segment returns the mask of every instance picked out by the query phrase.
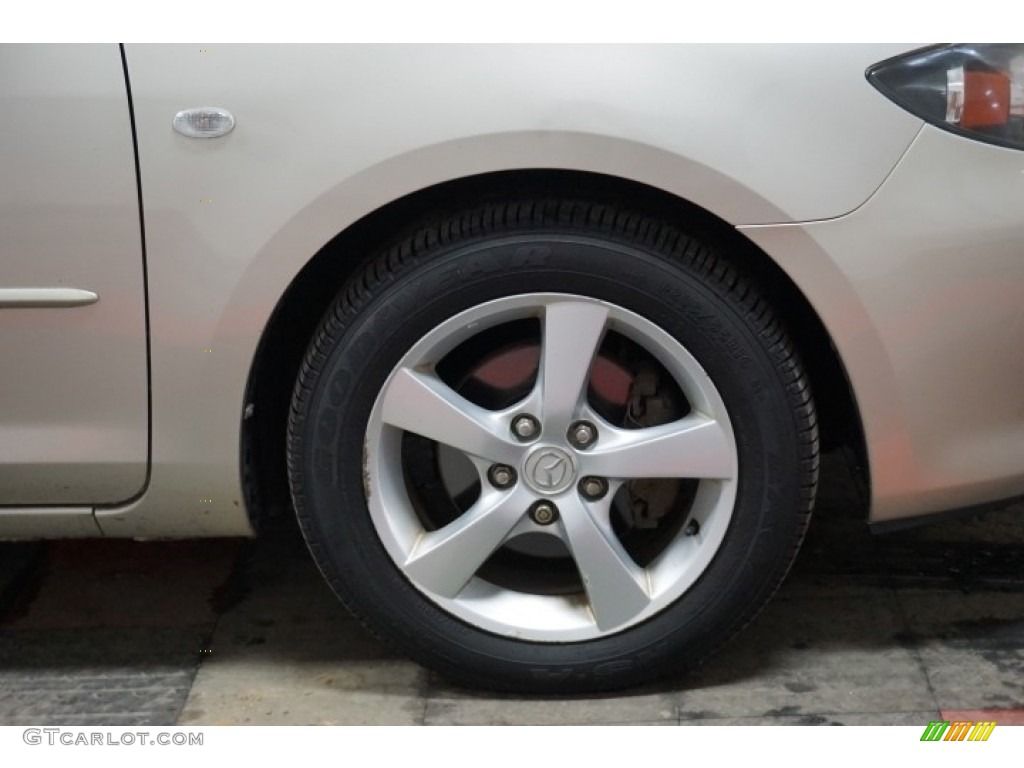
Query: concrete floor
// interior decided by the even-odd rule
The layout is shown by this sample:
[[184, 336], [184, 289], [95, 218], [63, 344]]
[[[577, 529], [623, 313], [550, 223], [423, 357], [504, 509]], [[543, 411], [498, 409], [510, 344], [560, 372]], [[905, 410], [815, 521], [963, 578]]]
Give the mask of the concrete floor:
[[700, 668], [681, 678], [617, 695], [528, 699], [461, 691], [381, 646], [341, 610], [309, 560], [293, 523], [282, 521], [260, 539], [149, 543], [110, 541], [0, 544], [0, 724], [110, 725], [283, 724], [476, 724], [533, 723], [588, 724], [926, 724], [931, 719], [994, 719], [1000, 724], [1024, 724], [1024, 505], [973, 518], [876, 537], [867, 530], [845, 476], [833, 461], [828, 466], [819, 511], [793, 573], [773, 602], [750, 628]]

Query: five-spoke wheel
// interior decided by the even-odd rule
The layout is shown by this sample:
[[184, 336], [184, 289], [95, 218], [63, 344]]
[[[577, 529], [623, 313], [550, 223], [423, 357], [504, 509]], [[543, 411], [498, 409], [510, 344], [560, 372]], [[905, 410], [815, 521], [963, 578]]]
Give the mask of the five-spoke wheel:
[[[584, 640], [615, 632], [653, 615], [680, 596], [700, 575], [726, 533], [734, 502], [738, 464], [729, 416], [718, 392], [696, 360], [672, 337], [632, 311], [579, 295], [525, 294], [489, 301], [458, 314], [430, 331], [404, 355], [386, 382], [368, 421], [365, 458], [370, 512], [377, 532], [398, 568], [422, 592], [452, 614], [479, 627], [510, 636], [549, 641]], [[443, 451], [454, 475], [460, 462], [471, 468], [479, 493], [464, 512], [440, 526], [420, 513], [415, 484], [410, 484], [402, 437], [408, 433], [426, 439]], [[672, 528], [642, 565], [625, 547], [614, 527], [616, 493], [633, 480], [700, 481], [687, 505], [673, 505], [656, 523]], [[581, 591], [556, 594], [491, 582], [479, 572], [504, 546], [520, 540], [520, 552], [537, 536], [555, 537], [547, 548], [564, 552], [578, 570]], [[616, 366], [625, 380], [627, 397], [638, 397], [628, 361], [642, 357], [661, 388], [681, 392], [679, 416], [651, 426], [612, 424], [590, 401], [601, 397], [601, 382], [590, 384], [607, 367]], [[502, 348], [485, 350], [479, 360], [458, 360], [459, 368], [505, 365], [505, 375], [516, 387], [527, 381], [530, 391], [508, 407], [489, 409], [471, 399], [438, 373], [449, 356], [460, 356], [473, 337], [504, 328]], [[541, 580], [551, 558], [533, 558], [534, 582]], [[536, 340], [537, 354], [521, 354]], [[462, 489], [449, 482], [450, 497]], [[631, 497], [628, 520], [638, 499]], [[613, 347], [623, 359], [612, 358]]]

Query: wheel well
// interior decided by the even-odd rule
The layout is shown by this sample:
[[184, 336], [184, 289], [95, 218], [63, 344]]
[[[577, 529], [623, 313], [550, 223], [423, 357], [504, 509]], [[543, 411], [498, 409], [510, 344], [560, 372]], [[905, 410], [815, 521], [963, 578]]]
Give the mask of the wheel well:
[[320, 250], [297, 275], [279, 301], [262, 336], [249, 377], [241, 448], [243, 481], [249, 513], [256, 528], [264, 518], [290, 510], [285, 454], [285, 436], [291, 392], [309, 340], [342, 285], [379, 249], [425, 217], [461, 210], [491, 199], [532, 195], [550, 197], [589, 197], [619, 203], [670, 219], [708, 242], [756, 280], [786, 324], [808, 371], [817, 405], [823, 449], [842, 448], [855, 475], [866, 489], [868, 477], [862, 425], [845, 370], [826, 330], [806, 298], [774, 261], [733, 227], [703, 209], [660, 190], [619, 178], [587, 173], [552, 170], [527, 170], [492, 173], [451, 181], [410, 194], [371, 213], [341, 232]]

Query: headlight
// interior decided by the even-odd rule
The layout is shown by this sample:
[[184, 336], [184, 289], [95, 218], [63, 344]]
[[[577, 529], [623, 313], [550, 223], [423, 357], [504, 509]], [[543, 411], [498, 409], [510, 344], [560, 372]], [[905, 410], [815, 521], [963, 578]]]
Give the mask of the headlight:
[[867, 70], [868, 80], [895, 103], [932, 124], [958, 134], [1001, 146], [1024, 149], [1024, 44], [957, 44], [925, 48], [877, 64]]

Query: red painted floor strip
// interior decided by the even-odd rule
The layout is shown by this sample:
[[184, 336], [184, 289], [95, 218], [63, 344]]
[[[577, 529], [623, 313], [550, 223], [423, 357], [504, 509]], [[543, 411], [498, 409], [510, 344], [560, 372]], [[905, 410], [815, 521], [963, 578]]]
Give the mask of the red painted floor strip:
[[958, 710], [941, 710], [941, 719], [948, 721], [995, 721], [997, 726], [1012, 725], [1024, 725], [1024, 707], [1015, 709]]

